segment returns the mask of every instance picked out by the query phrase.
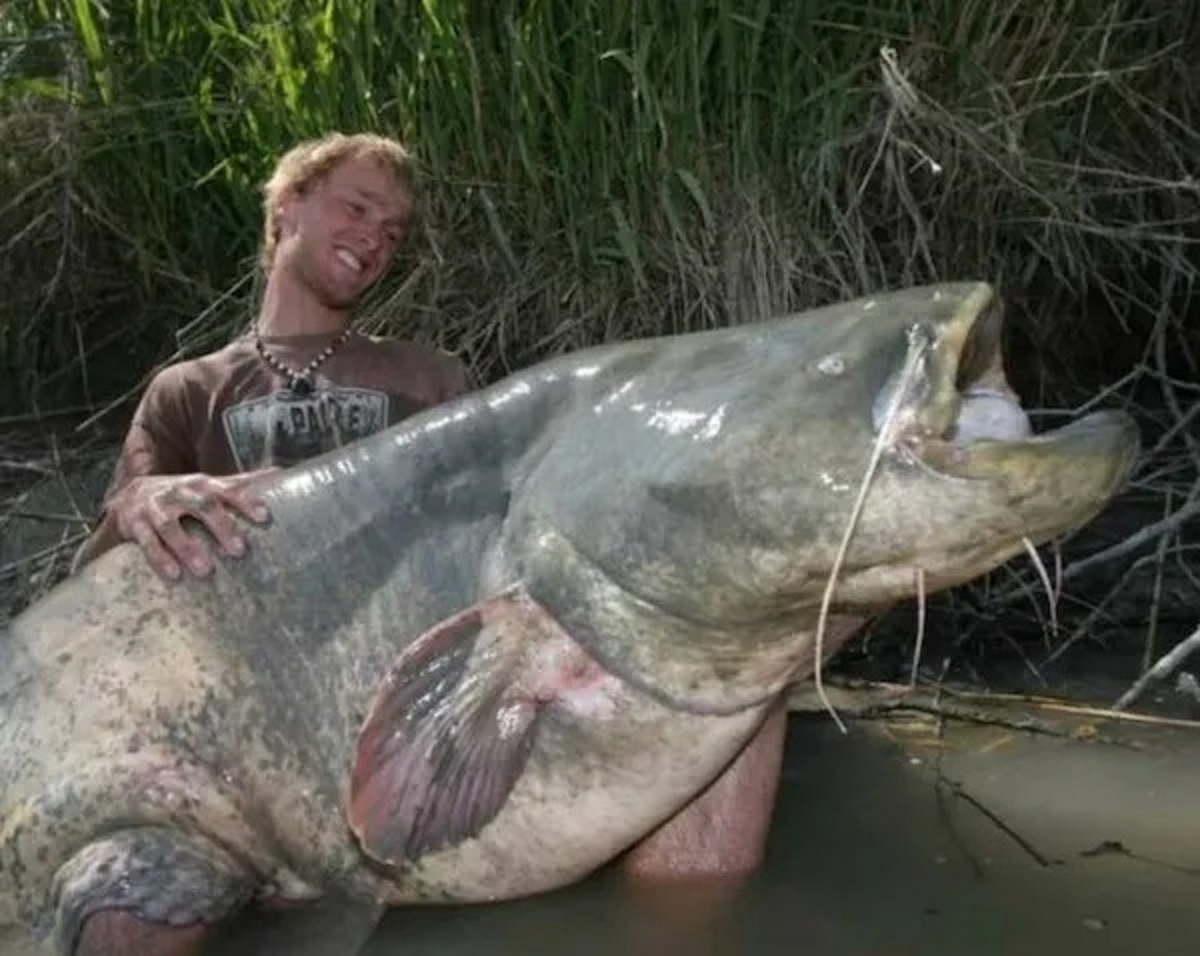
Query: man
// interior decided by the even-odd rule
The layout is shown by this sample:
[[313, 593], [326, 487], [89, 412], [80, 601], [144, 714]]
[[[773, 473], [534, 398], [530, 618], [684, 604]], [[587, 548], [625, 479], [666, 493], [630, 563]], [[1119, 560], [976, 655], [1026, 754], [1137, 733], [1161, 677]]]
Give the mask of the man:
[[136, 542], [159, 573], [173, 580], [186, 571], [202, 577], [213, 571], [213, 556], [204, 541], [183, 531], [184, 517], [202, 521], [223, 553], [238, 557], [246, 550], [235, 516], [261, 523], [269, 517], [254, 485], [266, 473], [371, 434], [415, 412], [463, 393], [469, 388], [466, 367], [452, 356], [408, 342], [377, 340], [353, 333], [350, 311], [387, 270], [411, 223], [413, 176], [410, 158], [399, 142], [379, 136], [334, 134], [296, 147], [282, 157], [264, 189], [264, 227], [261, 262], [267, 276], [262, 306], [252, 332], [213, 354], [167, 367], [152, 380], [133, 418], [105, 500], [101, 521], [75, 557], [76, 568], [124, 540]]
[[[172, 579], [187, 571], [202, 576], [213, 570], [211, 553], [180, 526], [184, 516], [203, 521], [224, 553], [240, 556], [246, 545], [237, 532], [235, 515], [262, 522], [267, 516], [253, 485], [265, 472], [358, 437], [468, 389], [467, 371], [447, 355], [406, 343], [370, 341], [349, 331], [350, 309], [385, 270], [406, 230], [411, 212], [411, 173], [402, 147], [382, 138], [334, 136], [301, 146], [284, 156], [266, 188], [263, 262], [268, 281], [254, 333], [213, 354], [167, 368], [153, 380], [136, 413], [115, 472], [102, 521], [76, 559], [80, 564], [123, 540], [137, 541], [159, 572]], [[710, 917], [715, 895], [733, 891], [762, 858], [778, 783], [787, 709], [781, 706], [769, 717], [755, 738], [709, 789], [629, 853], [624, 866], [637, 884], [709, 883], [704, 899]], [[134, 918], [112, 910], [90, 918], [81, 952], [123, 950], [152, 954], [191, 954], [204, 938], [205, 926], [139, 925]]]

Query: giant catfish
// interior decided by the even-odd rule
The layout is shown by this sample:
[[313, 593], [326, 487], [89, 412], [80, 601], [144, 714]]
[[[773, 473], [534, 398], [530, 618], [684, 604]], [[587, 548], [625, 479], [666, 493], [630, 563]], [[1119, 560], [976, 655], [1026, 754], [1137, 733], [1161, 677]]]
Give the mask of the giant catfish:
[[862, 621], [915, 591], [918, 568], [929, 592], [961, 583], [1091, 519], [1125, 481], [1140, 445], [1135, 425], [1123, 414], [1105, 411], [1035, 436], [1003, 378], [997, 296], [985, 283], [950, 283], [870, 297], [772, 321], [593, 348], [535, 366], [371, 438], [282, 473], [268, 490], [272, 525], [246, 529], [252, 552], [204, 581], [166, 584], [128, 544], [103, 556], [16, 619], [0, 641], [0, 920], [20, 921], [68, 955], [89, 916], [116, 909], [175, 926], [219, 921], [257, 897], [311, 898], [335, 890], [390, 905], [424, 901], [490, 901], [537, 893], [580, 880], [669, 820], [738, 756], [787, 686], [813, 672], [819, 608], [840, 551], [826, 650], [832, 651]]

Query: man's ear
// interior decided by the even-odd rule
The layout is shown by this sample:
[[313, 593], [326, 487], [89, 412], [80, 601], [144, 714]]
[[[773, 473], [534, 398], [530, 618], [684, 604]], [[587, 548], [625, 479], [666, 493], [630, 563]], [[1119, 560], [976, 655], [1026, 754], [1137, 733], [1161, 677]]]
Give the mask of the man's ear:
[[294, 187], [288, 187], [282, 191], [276, 201], [276, 220], [278, 224], [279, 237], [292, 232], [296, 228], [300, 195]]

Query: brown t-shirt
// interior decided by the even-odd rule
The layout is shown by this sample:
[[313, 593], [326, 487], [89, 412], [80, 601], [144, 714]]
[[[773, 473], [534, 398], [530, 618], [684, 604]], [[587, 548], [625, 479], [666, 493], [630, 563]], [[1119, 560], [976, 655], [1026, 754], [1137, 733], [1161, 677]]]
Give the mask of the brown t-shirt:
[[[241, 337], [219, 351], [165, 368], [153, 378], [134, 414], [105, 501], [132, 479], [143, 475], [200, 472], [220, 477], [273, 465], [288, 466], [377, 432], [413, 414], [466, 392], [471, 387], [465, 366], [451, 355], [413, 343], [353, 335], [314, 373], [312, 393], [300, 397], [289, 391], [285, 377], [272, 370], [258, 353], [251, 336]], [[290, 369], [301, 370], [333, 340], [333, 335], [263, 337], [265, 347]]]

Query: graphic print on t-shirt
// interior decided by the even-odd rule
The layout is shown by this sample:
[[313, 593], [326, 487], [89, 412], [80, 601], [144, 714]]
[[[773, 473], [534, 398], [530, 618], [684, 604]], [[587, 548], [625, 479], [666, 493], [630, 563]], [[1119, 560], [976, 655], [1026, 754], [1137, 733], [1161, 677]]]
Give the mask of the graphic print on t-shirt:
[[228, 444], [238, 470], [247, 471], [270, 465], [286, 467], [378, 432], [388, 425], [388, 394], [372, 389], [325, 386], [310, 395], [302, 397], [283, 391], [231, 406], [224, 411], [222, 418]]

